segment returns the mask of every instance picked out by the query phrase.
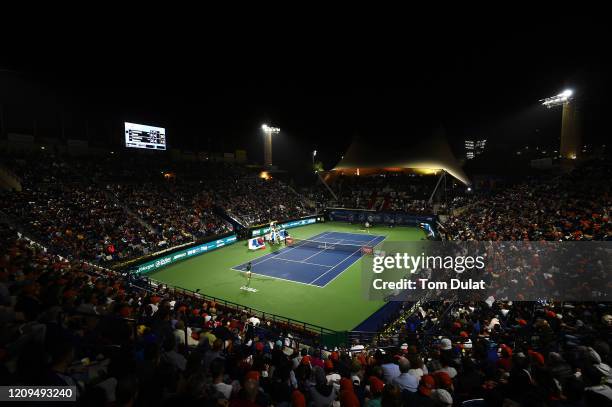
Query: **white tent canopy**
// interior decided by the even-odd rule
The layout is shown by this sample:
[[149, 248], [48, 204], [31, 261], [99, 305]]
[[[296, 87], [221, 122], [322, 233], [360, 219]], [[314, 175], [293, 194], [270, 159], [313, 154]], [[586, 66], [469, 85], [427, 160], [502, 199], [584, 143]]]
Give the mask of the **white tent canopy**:
[[427, 135], [417, 138], [407, 138], [399, 140], [385, 140], [385, 137], [377, 137], [372, 140], [355, 139], [348, 149], [343, 158], [332, 171], [346, 172], [359, 170], [365, 172], [404, 169], [422, 169], [443, 170], [466, 185], [470, 185], [471, 183], [452, 152], [442, 130], [437, 130], [431, 135]]

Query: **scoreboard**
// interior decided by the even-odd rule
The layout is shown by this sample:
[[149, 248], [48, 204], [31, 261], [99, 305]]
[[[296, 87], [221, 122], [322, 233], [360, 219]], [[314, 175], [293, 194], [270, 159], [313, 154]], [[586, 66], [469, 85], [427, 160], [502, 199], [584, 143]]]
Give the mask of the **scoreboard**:
[[165, 128], [151, 126], [126, 122], [125, 123], [125, 145], [129, 148], [136, 148], [158, 150], [166, 150], [166, 143]]

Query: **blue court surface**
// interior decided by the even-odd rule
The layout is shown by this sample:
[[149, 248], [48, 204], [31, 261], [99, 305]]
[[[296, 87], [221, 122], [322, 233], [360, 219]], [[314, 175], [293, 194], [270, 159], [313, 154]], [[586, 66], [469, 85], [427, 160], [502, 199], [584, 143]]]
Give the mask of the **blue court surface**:
[[[298, 243], [294, 246], [284, 248], [251, 261], [252, 273], [314, 286], [323, 287], [334, 279], [355, 262], [363, 256], [361, 246], [375, 246], [384, 240], [385, 236], [339, 232], [325, 232], [307, 239], [321, 244], [321, 246], [313, 245], [308, 246]], [[240, 271], [246, 271], [247, 262], [231, 268]], [[341, 245], [339, 247], [329, 245]]]

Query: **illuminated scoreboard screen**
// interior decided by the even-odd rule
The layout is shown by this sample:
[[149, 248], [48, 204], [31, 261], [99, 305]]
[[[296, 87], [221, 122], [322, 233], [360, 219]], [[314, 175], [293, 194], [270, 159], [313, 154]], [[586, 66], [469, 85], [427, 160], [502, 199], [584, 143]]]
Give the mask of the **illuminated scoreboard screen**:
[[166, 143], [165, 128], [151, 126], [126, 122], [125, 123], [125, 145], [129, 148], [136, 148], [158, 150], [166, 150]]

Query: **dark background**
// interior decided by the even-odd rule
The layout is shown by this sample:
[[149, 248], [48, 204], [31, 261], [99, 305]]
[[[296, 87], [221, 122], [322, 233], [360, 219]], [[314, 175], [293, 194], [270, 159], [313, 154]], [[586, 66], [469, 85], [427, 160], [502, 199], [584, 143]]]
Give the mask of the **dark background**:
[[[487, 138], [489, 148], [507, 149], [509, 154], [524, 145], [552, 146], [559, 141], [561, 110], [546, 110], [537, 100], [559, 93], [566, 88], [574, 89], [581, 113], [585, 143], [602, 144], [609, 136], [606, 114], [609, 110], [609, 24], [596, 22], [590, 17], [572, 16], [571, 25], [556, 18], [530, 25], [519, 20], [501, 25], [494, 21], [413, 28], [374, 33], [365, 29], [330, 35], [309, 35], [281, 43], [244, 37], [231, 43], [218, 36], [161, 43], [145, 37], [145, 42], [114, 47], [110, 38], [101, 38], [77, 47], [57, 46], [0, 61], [0, 102], [5, 108], [6, 131], [31, 133], [34, 119], [40, 136], [57, 137], [63, 120], [66, 138], [85, 138], [84, 129], [87, 122], [90, 144], [121, 148], [123, 141], [123, 120], [166, 127], [169, 148], [226, 152], [247, 148], [249, 161], [263, 161], [261, 123], [267, 123], [283, 129], [274, 141], [274, 163], [293, 172], [309, 172], [312, 149], [317, 149], [326, 169], [333, 167], [356, 135], [391, 144], [395, 138], [417, 139], [428, 136], [435, 127], [442, 126], [459, 157], [465, 138]], [[282, 27], [273, 34], [283, 38]]]

